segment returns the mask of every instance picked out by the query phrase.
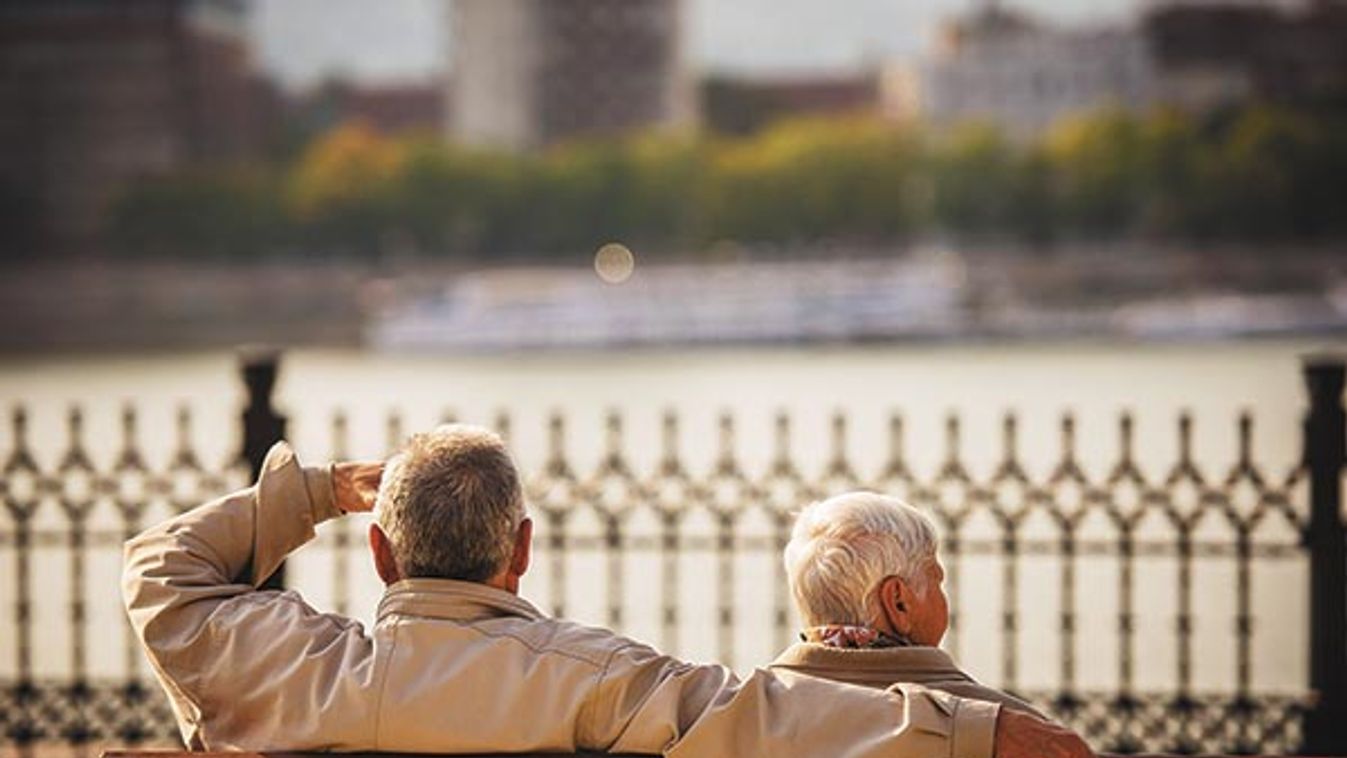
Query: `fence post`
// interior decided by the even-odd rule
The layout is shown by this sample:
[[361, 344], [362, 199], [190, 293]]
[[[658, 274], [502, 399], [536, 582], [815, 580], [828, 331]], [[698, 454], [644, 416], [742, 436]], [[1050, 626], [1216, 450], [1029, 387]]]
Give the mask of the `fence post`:
[[1347, 442], [1347, 421], [1343, 406], [1344, 377], [1346, 365], [1342, 357], [1316, 357], [1305, 360], [1304, 373], [1310, 397], [1310, 410], [1304, 424], [1304, 462], [1309, 474], [1311, 512], [1306, 538], [1310, 559], [1310, 685], [1315, 697], [1306, 716], [1303, 755], [1347, 755], [1347, 536], [1342, 519], [1341, 480]]
[[[243, 438], [242, 458], [250, 465], [251, 481], [255, 481], [261, 471], [264, 459], [271, 446], [285, 436], [287, 419], [276, 410], [272, 403], [272, 395], [279, 368], [280, 354], [273, 350], [251, 349], [242, 352], [240, 358], [241, 373], [247, 395], [247, 401], [241, 417]], [[283, 589], [285, 569], [283, 564], [260, 585], [266, 589]]]

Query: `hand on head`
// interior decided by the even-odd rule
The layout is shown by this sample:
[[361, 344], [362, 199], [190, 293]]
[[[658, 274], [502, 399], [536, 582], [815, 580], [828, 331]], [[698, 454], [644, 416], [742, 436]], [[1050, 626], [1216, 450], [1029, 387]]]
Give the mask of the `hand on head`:
[[385, 466], [384, 461], [364, 461], [360, 462], [342, 462], [334, 464], [332, 480], [336, 505], [342, 512], [367, 512], [373, 509]]

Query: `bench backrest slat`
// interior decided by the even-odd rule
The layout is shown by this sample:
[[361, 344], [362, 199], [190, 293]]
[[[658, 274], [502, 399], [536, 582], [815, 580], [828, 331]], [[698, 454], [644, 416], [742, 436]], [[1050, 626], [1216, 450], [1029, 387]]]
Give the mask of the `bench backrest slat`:
[[[277, 752], [189, 752], [160, 749], [119, 749], [103, 751], [103, 758], [333, 758], [334, 753]], [[345, 758], [413, 758], [412, 754], [364, 752], [338, 754]], [[616, 754], [581, 753], [568, 755], [589, 756], [595, 758], [606, 754], [611, 758], [637, 758], [633, 756], [623, 756]], [[508, 754], [520, 758], [544, 758], [559, 754]], [[483, 755], [478, 756], [455, 754], [455, 758], [502, 758], [502, 754]], [[1131, 756], [1126, 758], [1178, 758], [1178, 756], [1153, 755]], [[1290, 758], [1288, 757], [1270, 756], [1254, 757], [1246, 756], [1243, 758]], [[1100, 758], [1125, 758], [1108, 754], [1100, 754]], [[1234, 758], [1222, 756], [1208, 756], [1205, 758]], [[414, 758], [427, 758], [423, 754]]]

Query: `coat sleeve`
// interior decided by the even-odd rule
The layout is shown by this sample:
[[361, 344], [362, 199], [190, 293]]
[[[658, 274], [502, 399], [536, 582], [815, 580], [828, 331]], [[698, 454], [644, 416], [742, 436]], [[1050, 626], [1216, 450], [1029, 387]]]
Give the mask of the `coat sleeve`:
[[336, 747], [363, 739], [366, 718], [358, 703], [372, 666], [373, 646], [360, 625], [344, 617], [316, 612], [294, 592], [260, 591], [256, 588], [293, 551], [313, 538], [315, 524], [341, 514], [335, 505], [329, 468], [302, 468], [288, 446], [281, 442], [269, 452], [256, 485], [198, 507], [151, 528], [126, 543], [122, 585], [124, 601], [132, 625], [161, 684], [167, 692], [186, 744], [193, 749], [264, 748], [283, 742], [290, 747]]
[[618, 651], [604, 670], [593, 705], [582, 720], [582, 747], [615, 752], [662, 753], [671, 756], [742, 755], [931, 758], [994, 758], [993, 739], [999, 704], [961, 698], [907, 683], [883, 691], [838, 683], [794, 672], [757, 670], [742, 682], [724, 667], [683, 663], [639, 644]]

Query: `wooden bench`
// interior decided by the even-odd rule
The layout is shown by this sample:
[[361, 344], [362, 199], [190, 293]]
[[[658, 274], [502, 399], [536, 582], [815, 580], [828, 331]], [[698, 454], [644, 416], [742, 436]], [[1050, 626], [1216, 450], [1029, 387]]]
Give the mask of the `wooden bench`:
[[[110, 749], [102, 752], [102, 758], [331, 758], [337, 754], [345, 758], [427, 758], [424, 754], [375, 753], [370, 752], [350, 753], [286, 752], [236, 752], [232, 751], [212, 752], [190, 752], [162, 749]], [[582, 753], [574, 754], [492, 754], [488, 755], [468, 754], [453, 754], [453, 758], [500, 758], [504, 756], [516, 758], [543, 758], [560, 755], [565, 755], [595, 758], [606, 755], [610, 758], [648, 758], [635, 756], [625, 756], [617, 754]]]
[[[327, 753], [277, 752], [188, 752], [160, 749], [116, 749], [102, 752], [103, 758], [329, 758], [335, 754]], [[376, 753], [342, 753], [343, 758], [413, 758], [408, 754]], [[520, 758], [541, 758], [558, 754], [510, 754]], [[455, 754], [456, 758], [501, 758], [501, 754], [470, 756]], [[1132, 756], [1130, 758], [1179, 758], [1175, 756], [1152, 755]], [[596, 757], [602, 755], [616, 756], [616, 758], [624, 758], [615, 754], [579, 753], [575, 755]], [[1099, 758], [1125, 758], [1102, 753]], [[1234, 758], [1226, 756], [1209, 756], [1206, 758]], [[1263, 756], [1261, 758], [1288, 758], [1276, 756]], [[1243, 758], [1259, 758], [1246, 756]], [[426, 758], [422, 755], [416, 758]]]

